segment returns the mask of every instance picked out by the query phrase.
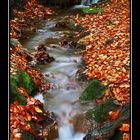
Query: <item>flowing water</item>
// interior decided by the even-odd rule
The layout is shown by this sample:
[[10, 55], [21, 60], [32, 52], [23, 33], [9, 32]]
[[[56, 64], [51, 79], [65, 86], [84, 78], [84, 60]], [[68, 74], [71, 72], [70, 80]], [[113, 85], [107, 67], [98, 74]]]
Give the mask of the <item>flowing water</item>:
[[89, 6], [81, 4], [80, 5], [76, 5], [71, 8], [72, 9], [77, 9], [88, 8]]
[[89, 5], [97, 3], [99, 0], [82, 0], [81, 3], [83, 5]]
[[[45, 25], [39, 29], [37, 31], [34, 36], [27, 40], [23, 45], [31, 51], [33, 51], [39, 44], [43, 42], [46, 43], [48, 53], [55, 58], [55, 61], [54, 61], [49, 64], [39, 66], [44, 75], [46, 75], [46, 79], [52, 83], [53, 87], [53, 88], [48, 91], [49, 92], [51, 96], [47, 96], [47, 92], [45, 97], [41, 96], [43, 95], [39, 93], [34, 97], [44, 103], [45, 109], [55, 113], [59, 126], [59, 137], [55, 140], [82, 140], [85, 135], [84, 133], [80, 132], [75, 132], [73, 124], [69, 122], [78, 114], [80, 114], [84, 112], [87, 108], [79, 103], [73, 103], [79, 99], [80, 93], [84, 90], [84, 86], [81, 86], [77, 80], [76, 81], [75, 75], [78, 69], [78, 67], [81, 63], [81, 57], [75, 50], [68, 48], [60, 47], [60, 41], [71, 31], [59, 29], [61, 30], [53, 30], [51, 29], [55, 27], [55, 24], [63, 17], [59, 16], [61, 17], [57, 17], [50, 19], [47, 20]], [[51, 46], [56, 46], [54, 47]]]

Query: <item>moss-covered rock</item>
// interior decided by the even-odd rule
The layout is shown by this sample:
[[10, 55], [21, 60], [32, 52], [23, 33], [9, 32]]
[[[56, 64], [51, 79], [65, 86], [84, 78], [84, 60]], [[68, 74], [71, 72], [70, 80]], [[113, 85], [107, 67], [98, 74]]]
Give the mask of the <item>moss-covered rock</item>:
[[[105, 140], [115, 140], [115, 137], [119, 137], [118, 133], [116, 136], [116, 130], [118, 130], [118, 129], [122, 124], [123, 123], [129, 123], [127, 122], [131, 120], [129, 120], [130, 118], [130, 105], [131, 104], [127, 103], [123, 105], [121, 109], [121, 111], [117, 119], [116, 120], [104, 122], [100, 127], [98, 127], [95, 129], [89, 132], [83, 139], [84, 140], [102, 140], [100, 139]], [[118, 139], [116, 140], [120, 140], [122, 139]]]
[[82, 30], [80, 31], [84, 31], [86, 29], [84, 28], [80, 25], [75, 23], [74, 20], [73, 20], [68, 17], [67, 19], [67, 17], [63, 19], [56, 24], [56, 28], [57, 27], [61, 28], [59, 27], [64, 28], [66, 28], [70, 30], [78, 31]]
[[22, 87], [26, 89], [27, 93], [31, 95], [32, 94], [34, 94], [37, 90], [38, 92], [38, 87], [34, 82], [31, 76], [29, 75], [24, 71], [20, 69], [18, 69], [18, 71], [16, 75], [10, 75], [10, 102], [12, 102], [12, 103], [16, 100], [20, 101], [19, 102], [19, 104], [25, 105], [26, 101], [26, 97], [21, 94], [18, 89], [20, 87]]
[[90, 101], [94, 99], [103, 97], [104, 95], [104, 90], [108, 88], [107, 87], [103, 85], [102, 85], [100, 81], [96, 79], [95, 79], [91, 81], [87, 86], [79, 98], [81, 100], [86, 101]]
[[16, 100], [20, 101], [19, 102], [19, 104], [25, 105], [26, 101], [26, 97], [25, 97], [21, 94], [20, 93], [18, 89], [18, 84], [17, 86], [18, 80], [18, 79], [16, 75], [10, 75], [10, 102], [12, 102], [12, 103]]
[[102, 8], [83, 8], [82, 10], [84, 14], [96, 14], [100, 12], [100, 13], [104, 12], [104, 9]]
[[114, 105], [114, 99], [110, 98], [111, 99], [107, 99], [104, 103], [97, 105], [97, 106], [95, 109], [91, 109], [87, 111], [86, 116], [88, 119], [92, 121], [93, 120], [94, 120], [98, 123], [102, 123], [104, 121], [108, 119], [108, 112], [111, 111], [115, 111], [119, 109], [119, 105], [118, 107], [115, 103]]
[[38, 90], [38, 87], [33, 80], [31, 76], [24, 71], [20, 69], [17, 71], [19, 72], [18, 75], [18, 79], [19, 83], [18, 81], [19, 86], [20, 86], [24, 87], [29, 94], [34, 94], [34, 92]]
[[35, 139], [29, 132], [22, 130], [22, 133], [21, 140], [35, 140]]

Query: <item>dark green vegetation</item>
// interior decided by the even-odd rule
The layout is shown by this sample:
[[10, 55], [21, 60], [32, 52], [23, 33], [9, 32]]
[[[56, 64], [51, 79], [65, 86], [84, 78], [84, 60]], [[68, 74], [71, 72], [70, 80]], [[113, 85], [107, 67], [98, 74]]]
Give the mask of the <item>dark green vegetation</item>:
[[82, 10], [84, 14], [96, 14], [100, 12], [104, 12], [104, 9], [102, 8], [83, 8]]
[[83, 92], [80, 97], [80, 100], [86, 101], [90, 101], [94, 99], [103, 97], [104, 95], [104, 90], [108, 88], [107, 87], [103, 85], [102, 85], [100, 81], [96, 79], [95, 79], [91, 81], [87, 86]]
[[[101, 137], [103, 139], [102, 140], [122, 140], [122, 138], [123, 132], [119, 131], [118, 129], [121, 125], [123, 123], [128, 123], [128, 122], [130, 118], [130, 108], [129, 103], [124, 104], [122, 107], [118, 105], [114, 99], [115, 98], [108, 98], [110, 99], [106, 99], [102, 104], [97, 104], [97, 106], [95, 108], [91, 109], [86, 112], [86, 117], [91, 123], [95, 121], [96, 123], [100, 125], [101, 126], [91, 129], [91, 130], [84, 138], [83, 140], [101, 140]], [[107, 86], [102, 85], [101, 82], [96, 79], [95, 79], [89, 83], [80, 97], [80, 100], [87, 101], [91, 101], [98, 98], [102, 98], [104, 96], [104, 92], [106, 88], [107, 90]], [[109, 112], [112, 111], [114, 112], [118, 110], [121, 110], [118, 116], [119, 117], [114, 120], [110, 120], [109, 117]], [[97, 136], [102, 136], [100, 137]]]
[[29, 132], [22, 130], [22, 135], [21, 140], [36, 140], [34, 138]]
[[12, 103], [16, 100], [20, 101], [19, 102], [19, 104], [25, 105], [26, 101], [26, 97], [25, 97], [22, 95], [20, 93], [18, 89], [18, 77], [15, 75], [10, 75], [10, 102], [12, 102]]
[[31, 76], [29, 75], [24, 71], [20, 69], [19, 70], [19, 77], [18, 75], [19, 82], [19, 86], [20, 86], [24, 87], [29, 94], [34, 94], [35, 92], [36, 90], [37, 92], [38, 88], [36, 84], [34, 82]]
[[101, 123], [108, 119], [108, 112], [113, 111], [115, 111], [119, 109], [119, 107], [115, 104], [114, 104], [113, 100], [115, 99], [109, 98], [111, 99], [107, 99], [104, 103], [100, 104], [99, 103], [95, 109], [93, 109], [95, 110], [91, 109], [88, 111], [87, 111], [86, 115], [87, 119], [92, 120], [90, 121], [94, 120], [98, 123]]
[[117, 129], [118, 131], [118, 129], [121, 125], [123, 123], [128, 123], [128, 122], [130, 118], [130, 105], [127, 103], [124, 105], [123, 106], [120, 113], [118, 117], [118, 119], [112, 121], [108, 121], [104, 123], [99, 127], [98, 127], [95, 129], [89, 132], [83, 139], [84, 140], [101, 140], [102, 137], [102, 140], [121, 140], [116, 138], [119, 137], [120, 137], [121, 134], [118, 134]]
[[30, 93], [30, 95], [35, 93], [38, 89], [37, 85], [36, 85], [31, 77], [24, 71], [20, 69], [18, 69], [18, 74], [16, 75], [10, 75], [10, 101], [13, 102], [16, 100], [20, 101], [19, 102], [19, 104], [21, 104], [25, 105], [26, 101], [26, 97], [25, 97], [19, 92], [18, 88], [21, 87], [25, 88], [28, 93], [29, 95]]

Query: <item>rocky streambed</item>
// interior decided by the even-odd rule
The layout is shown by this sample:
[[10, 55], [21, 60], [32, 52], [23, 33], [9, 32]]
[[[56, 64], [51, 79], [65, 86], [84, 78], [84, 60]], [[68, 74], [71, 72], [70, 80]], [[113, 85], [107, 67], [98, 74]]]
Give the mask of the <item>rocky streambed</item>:
[[[58, 134], [54, 134], [56, 137], [50, 136], [47, 138], [50, 140], [56, 139], [61, 140], [82, 140], [85, 135], [88, 131], [90, 123], [86, 120], [85, 115], [85, 111], [93, 107], [94, 103], [84, 105], [79, 102], [79, 97], [81, 93], [84, 89], [87, 83], [86, 76], [83, 82], [76, 79], [80, 78], [77, 73], [78, 73], [79, 68], [84, 68], [82, 61], [81, 54], [82, 50], [76, 48], [77, 42], [81, 37], [87, 35], [85, 34], [79, 37], [78, 34], [80, 30], [85, 32], [83, 28], [79, 26], [75, 26], [72, 20], [66, 14], [64, 17], [63, 13], [60, 17], [53, 17], [46, 20], [46, 24], [42, 27], [36, 30], [36, 33], [29, 39], [21, 44], [26, 48], [27, 48], [33, 55], [39, 45], [43, 43], [46, 46], [46, 50], [49, 55], [54, 58], [53, 62], [42, 65], [38, 65], [39, 69], [41, 70], [43, 74], [46, 78], [46, 80], [50, 82], [52, 88], [43, 94], [39, 93], [34, 97], [44, 103], [44, 108], [52, 113], [58, 124]], [[52, 134], [57, 132], [51, 132]], [[80, 119], [80, 124], [79, 122]]]
[[[129, 115], [129, 108], [127, 105], [122, 109], [122, 113], [117, 121], [108, 122], [104, 124], [100, 127], [94, 129], [96, 125], [94, 118], [90, 112], [90, 118], [86, 117], [88, 116], [86, 112], [91, 109], [93, 111], [97, 104], [93, 101], [82, 102], [78, 99], [87, 86], [89, 82], [83, 72], [85, 69], [82, 59], [81, 55], [84, 49], [84, 45], [78, 44], [78, 40], [85, 36], [89, 34], [86, 30], [73, 22], [70, 17], [70, 13], [66, 12], [60, 16], [55, 16], [46, 20], [46, 24], [35, 31], [37, 32], [30, 38], [21, 44], [26, 48], [33, 54], [36, 52], [38, 46], [43, 43], [46, 47], [46, 50], [49, 55], [54, 58], [53, 62], [42, 65], [38, 65], [38, 67], [41, 71], [45, 77], [47, 81], [51, 82], [51, 89], [44, 93], [39, 93], [33, 97], [40, 100], [44, 105], [45, 109], [50, 111], [52, 116], [51, 117], [55, 119], [58, 124], [58, 133], [55, 131], [49, 134], [53, 134], [48, 137], [49, 140], [83, 140], [81, 139], [88, 140], [98, 140], [102, 139], [107, 140], [111, 138], [114, 134], [116, 129], [120, 126], [122, 122], [128, 121]], [[121, 109], [113, 104], [115, 107], [113, 108], [114, 110]], [[99, 115], [103, 114], [100, 111]], [[100, 115], [99, 118], [103, 118]]]

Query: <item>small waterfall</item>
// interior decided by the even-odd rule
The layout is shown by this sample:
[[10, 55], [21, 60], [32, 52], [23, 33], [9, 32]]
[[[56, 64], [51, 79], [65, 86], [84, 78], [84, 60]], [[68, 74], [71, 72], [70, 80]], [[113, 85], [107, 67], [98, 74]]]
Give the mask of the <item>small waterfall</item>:
[[97, 3], [98, 3], [99, 0], [82, 0], [80, 5], [76, 5], [71, 8], [72, 9], [78, 9], [87, 8], [91, 5]]
[[75, 134], [74, 129], [72, 124], [68, 124], [63, 126], [59, 129], [59, 138], [55, 140], [82, 140], [85, 135], [86, 134], [80, 133], [76, 133]]
[[56, 112], [56, 115], [57, 113], [59, 120], [58, 118], [59, 122], [58, 120], [60, 126], [59, 131], [59, 137], [56, 139], [54, 140], [82, 140], [85, 135], [84, 133], [79, 132], [75, 132], [73, 124], [69, 122], [69, 119], [77, 113], [79, 111], [74, 110], [74, 109], [71, 105], [67, 103], [63, 103], [60, 107], [59, 105], [59, 111]]
[[82, 0], [81, 3], [81, 5], [89, 5], [97, 3], [99, 0]]

